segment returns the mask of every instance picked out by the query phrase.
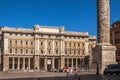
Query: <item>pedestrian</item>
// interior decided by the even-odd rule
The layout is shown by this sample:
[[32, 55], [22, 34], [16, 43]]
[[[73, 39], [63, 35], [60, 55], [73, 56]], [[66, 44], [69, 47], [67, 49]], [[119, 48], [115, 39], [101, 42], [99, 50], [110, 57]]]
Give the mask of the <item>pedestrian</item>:
[[70, 69], [70, 73], [72, 74], [73, 70], [72, 71], [72, 66]]
[[67, 68], [67, 77], [69, 73], [69, 68]]

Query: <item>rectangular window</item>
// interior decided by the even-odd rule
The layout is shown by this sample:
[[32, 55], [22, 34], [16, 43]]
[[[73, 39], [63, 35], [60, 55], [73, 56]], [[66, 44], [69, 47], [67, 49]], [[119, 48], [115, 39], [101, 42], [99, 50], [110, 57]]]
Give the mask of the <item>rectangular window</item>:
[[76, 47], [76, 43], [74, 43], [74, 47]]
[[49, 47], [50, 45], [50, 40], [48, 43]]
[[17, 48], [15, 48], [15, 54], [17, 54]]
[[33, 45], [33, 42], [31, 40], [31, 45]]
[[71, 47], [71, 41], [69, 44], [69, 47]]
[[80, 55], [80, 50], [78, 50], [78, 54]]
[[65, 54], [67, 54], [67, 50], [65, 50]]
[[67, 43], [65, 41], [65, 47], [67, 47]]
[[10, 53], [12, 53], [12, 49], [10, 47]]
[[33, 48], [31, 51], [31, 54], [33, 54]]
[[58, 42], [56, 42], [56, 46], [58, 46]]
[[26, 45], [28, 45], [28, 41], [26, 41]]
[[17, 40], [15, 40], [15, 45], [17, 45]]
[[58, 54], [58, 50], [56, 50], [56, 54]]
[[74, 49], [74, 54], [76, 54], [76, 51]]
[[43, 42], [41, 42], [41, 47], [43, 44]]
[[80, 43], [78, 43], [78, 47], [80, 47]]
[[20, 42], [22, 46], [22, 39]]
[[50, 55], [50, 51], [49, 49], [49, 53]]
[[23, 51], [21, 48], [21, 53], [22, 55]]
[[28, 54], [28, 49], [26, 49], [26, 54]]
[[71, 55], [71, 51], [70, 49], [70, 53]]
[[10, 41], [10, 46], [12, 44], [12, 40], [8, 40]]

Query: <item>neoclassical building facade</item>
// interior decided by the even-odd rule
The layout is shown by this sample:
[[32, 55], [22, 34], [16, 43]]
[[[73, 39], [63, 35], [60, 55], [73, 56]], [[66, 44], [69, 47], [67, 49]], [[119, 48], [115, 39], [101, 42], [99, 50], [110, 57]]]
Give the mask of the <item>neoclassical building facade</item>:
[[[86, 31], [85, 33], [81, 32], [77, 32], [65, 31], [63, 26], [58, 27], [56, 26], [46, 26], [34, 25], [32, 29], [24, 28], [15, 28], [5, 27], [5, 26], [0, 28], [0, 69], [3, 71], [15, 70], [13, 71], [21, 70], [19, 71], [26, 70], [35, 70], [33, 69], [40, 70], [47, 70], [51, 68], [54, 69], [61, 69], [65, 67], [65, 66], [76, 67], [84, 65], [87, 63], [90, 65], [92, 62], [92, 48], [95, 46], [96, 42], [96, 37], [94, 36], [90, 36]], [[89, 56], [89, 60], [85, 58], [87, 57], [85, 56]]]
[[111, 27], [110, 30], [110, 41], [112, 45], [116, 46], [116, 50], [117, 48], [116, 53], [116, 60], [119, 64], [120, 62], [120, 20], [119, 20], [115, 22], [114, 22]]

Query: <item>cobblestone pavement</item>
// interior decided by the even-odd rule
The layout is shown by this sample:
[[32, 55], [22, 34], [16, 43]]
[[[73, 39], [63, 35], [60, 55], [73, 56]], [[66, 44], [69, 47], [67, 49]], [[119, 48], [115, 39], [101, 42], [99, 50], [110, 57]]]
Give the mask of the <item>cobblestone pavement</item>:
[[23, 73], [6, 73], [0, 72], [0, 80], [120, 80], [120, 76], [114, 76], [116, 75], [111, 76], [97, 75], [94, 74], [96, 73], [86, 72], [81, 72], [76, 75], [73, 73], [74, 74], [69, 74], [68, 77], [66, 73], [54, 72], [31, 72], [27, 73], [29, 72]]

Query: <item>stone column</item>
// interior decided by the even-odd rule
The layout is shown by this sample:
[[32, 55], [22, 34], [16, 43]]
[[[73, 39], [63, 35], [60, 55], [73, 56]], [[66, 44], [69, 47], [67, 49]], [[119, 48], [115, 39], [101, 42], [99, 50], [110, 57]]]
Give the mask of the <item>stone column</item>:
[[47, 70], [47, 57], [45, 57], [44, 60], [44, 70]]
[[39, 68], [39, 56], [34, 56], [34, 69], [39, 70], [40, 66]]
[[63, 39], [62, 45], [63, 43], [62, 47], [63, 45], [63, 55], [65, 55], [65, 43]]
[[8, 54], [8, 34], [6, 33], [4, 33], [4, 39], [3, 37], [4, 43], [3, 41], [4, 49], [4, 51], [3, 49], [4, 53], [4, 54]]
[[62, 52], [64, 52], [63, 45], [63, 39], [61, 39], [60, 42], [60, 55], [61, 55], [65, 54]]
[[12, 59], [12, 68], [14, 71], [14, 56]]
[[4, 44], [3, 48], [3, 71], [8, 71], [9, 65], [9, 57], [5, 56], [4, 54], [8, 54], [8, 33], [4, 33], [3, 38], [3, 46]]
[[60, 69], [63, 69], [65, 65], [64, 64], [65, 59], [64, 58], [63, 56], [60, 56]]
[[17, 69], [20, 69], [20, 58], [18, 56], [18, 62]]
[[37, 38], [35, 38], [35, 55], [38, 54], [39, 54], [39, 39]]
[[85, 52], [84, 51], [85, 55], [89, 55], [88, 52], [88, 42], [85, 42], [84, 46]]
[[9, 57], [5, 56], [3, 56], [3, 69], [4, 73], [6, 71], [8, 71], [9, 67]]
[[73, 58], [71, 58], [72, 63], [71, 67], [73, 67]]
[[25, 69], [25, 58], [23, 56], [23, 65], [22, 69]]
[[28, 58], [28, 69], [30, 69], [30, 58]]
[[69, 66], [69, 58], [65, 58], [67, 59], [67, 66]]
[[54, 66], [55, 58], [53, 56], [52, 61], [52, 67], [54, 70], [55, 64]]
[[98, 40], [98, 44], [94, 47], [92, 53], [93, 51], [93, 63], [95, 63], [96, 68], [96, 72], [98, 75], [98, 72], [103, 73], [104, 69], [105, 69], [106, 65], [110, 64], [114, 64], [116, 63], [115, 50], [116, 50], [115, 46], [110, 45], [110, 13], [109, 4], [109, 0], [97, 0], [97, 24], [98, 28], [97, 26], [98, 36], [97, 34]]
[[76, 58], [76, 67], [78, 67], [78, 58]]
[[110, 13], [109, 4], [109, 0], [97, 0], [97, 21], [98, 25], [97, 23], [98, 28], [97, 26], [98, 36], [97, 34], [98, 40], [98, 44], [103, 45], [110, 45]]
[[47, 39], [45, 39], [44, 44], [44, 49], [46, 56], [47, 54]]

